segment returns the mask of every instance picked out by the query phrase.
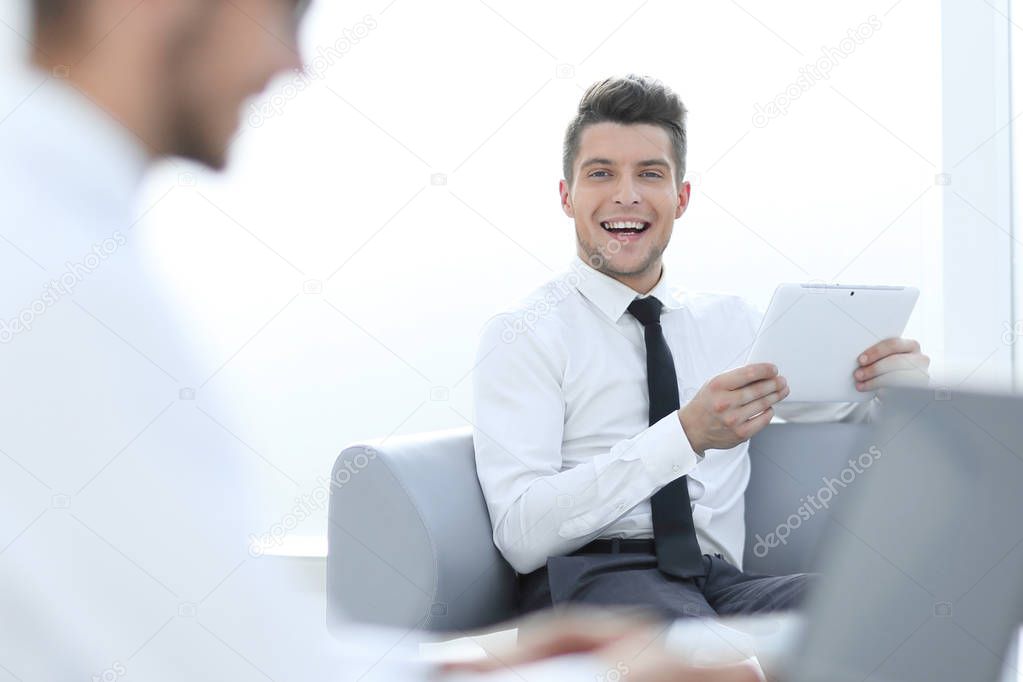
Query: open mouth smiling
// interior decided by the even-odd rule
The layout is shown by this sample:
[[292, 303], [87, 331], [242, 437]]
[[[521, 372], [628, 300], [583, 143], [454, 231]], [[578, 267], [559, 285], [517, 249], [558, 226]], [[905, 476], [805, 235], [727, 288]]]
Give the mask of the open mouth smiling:
[[604, 230], [616, 235], [630, 235], [641, 234], [649, 228], [651, 223], [647, 221], [629, 219], [625, 220], [613, 219], [615, 220], [602, 221], [600, 224]]

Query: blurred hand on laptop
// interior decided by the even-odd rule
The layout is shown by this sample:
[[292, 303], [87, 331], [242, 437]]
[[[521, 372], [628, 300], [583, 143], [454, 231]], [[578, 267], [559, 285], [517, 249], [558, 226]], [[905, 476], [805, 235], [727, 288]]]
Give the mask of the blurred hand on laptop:
[[696, 668], [665, 647], [665, 637], [672, 623], [635, 610], [602, 610], [578, 607], [553, 613], [549, 611], [527, 617], [517, 623], [519, 630], [517, 644], [504, 650], [488, 652], [488, 657], [482, 660], [449, 664], [443, 669], [447, 672], [471, 672], [482, 673], [506, 670], [564, 655], [589, 653], [608, 666], [607, 679], [620, 679], [632, 682], [757, 682], [762, 679], [758, 671], [747, 664]]

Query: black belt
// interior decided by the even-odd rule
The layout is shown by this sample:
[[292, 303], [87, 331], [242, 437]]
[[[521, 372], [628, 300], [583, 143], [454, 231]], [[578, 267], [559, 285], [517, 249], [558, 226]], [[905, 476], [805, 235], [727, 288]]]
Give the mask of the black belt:
[[639, 553], [647, 553], [653, 555], [655, 551], [654, 539], [628, 539], [612, 538], [610, 539], [596, 539], [571, 554], [598, 554]]

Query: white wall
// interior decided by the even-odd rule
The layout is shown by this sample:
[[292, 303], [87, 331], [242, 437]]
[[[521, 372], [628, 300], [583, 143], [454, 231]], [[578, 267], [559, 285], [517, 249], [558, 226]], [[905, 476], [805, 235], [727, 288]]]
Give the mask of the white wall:
[[944, 187], [944, 279], [946, 355], [955, 375], [949, 385], [1009, 387], [1012, 381], [1013, 316], [1012, 267], [1013, 242], [1010, 125], [1011, 120], [1008, 0], [968, 3], [946, 0], [942, 2], [943, 22], [943, 97], [945, 166], [951, 184]]
[[[471, 417], [470, 372], [478, 329], [489, 315], [563, 266], [574, 254], [572, 225], [560, 212], [557, 199], [562, 133], [585, 86], [606, 74], [633, 71], [651, 73], [681, 92], [690, 110], [692, 208], [679, 223], [667, 259], [676, 280], [686, 288], [738, 292], [764, 306], [779, 281], [912, 284], [924, 290], [908, 331], [935, 357], [942, 357], [941, 189], [934, 178], [942, 171], [939, 18], [936, 5], [922, 1], [843, 3], [566, 2], [446, 2], [442, 13], [435, 3], [387, 2], [318, 3], [309, 19], [303, 47], [315, 76], [299, 93], [284, 80], [263, 101], [278, 104], [272, 116], [246, 112], [247, 126], [235, 145], [232, 171], [221, 178], [176, 164], [153, 174], [144, 205], [159, 201], [142, 226], [183, 297], [202, 317], [193, 335], [204, 340], [211, 368], [229, 360], [208, 385], [229, 395], [240, 412], [223, 420], [237, 436], [299, 483], [267, 470], [267, 492], [284, 513], [326, 473], [340, 447], [357, 439], [462, 425]], [[755, 113], [785, 91], [826, 49], [831, 53], [831, 76], [800, 91], [782, 116], [754, 120]], [[313, 59], [345, 35], [344, 28], [366, 34], [330, 66]], [[841, 42], [863, 24], [872, 24], [867, 40]], [[301, 293], [308, 280], [322, 282], [322, 293]], [[320, 517], [302, 526], [306, 533], [323, 528]], [[447, 184], [430, 184], [439, 172]]]
[[[358, 439], [462, 425], [471, 414], [470, 373], [478, 328], [493, 312], [566, 265], [574, 252], [572, 225], [558, 209], [562, 133], [586, 85], [609, 74], [636, 71], [655, 75], [679, 91], [690, 109], [690, 177], [694, 190], [691, 209], [678, 224], [666, 261], [683, 288], [737, 292], [764, 306], [777, 282], [819, 280], [847, 283], [907, 283], [924, 291], [908, 330], [940, 364], [944, 357], [942, 192], [941, 35], [939, 5], [924, 0], [772, 3], [647, 0], [600, 2], [353, 0], [345, 3], [320, 0], [311, 11], [303, 42], [311, 77], [281, 79], [245, 114], [230, 173], [219, 177], [178, 161], [153, 172], [139, 207], [146, 216], [135, 230], [152, 244], [154, 260], [196, 319], [191, 332], [211, 378], [195, 390], [225, 394], [232, 407], [215, 416], [254, 451], [253, 463], [264, 475], [267, 504], [285, 515], [326, 476], [339, 448]], [[755, 119], [757, 108], [777, 99], [825, 54], [830, 54], [831, 75], [800, 88], [782, 116]], [[323, 530], [322, 511], [297, 532]], [[871, 37], [842, 42], [867, 23]]]
[[1013, 237], [1011, 246], [1012, 258], [1012, 322], [1009, 326], [1009, 332], [1006, 336], [1013, 348], [1013, 372], [1014, 386], [1018, 388], [1023, 380], [1023, 343], [1019, 343], [1023, 335], [1023, 250], [1019, 227], [1023, 213], [1020, 184], [1023, 173], [1023, 132], [1018, 112], [1023, 111], [1023, 26], [1019, 23], [1023, 15], [1023, 2], [1019, 0], [1010, 0], [1007, 16], [1012, 18], [1004, 23], [1011, 56], [1009, 70], [1010, 104], [1011, 118], [1003, 139], [1009, 144], [1012, 161], [1012, 175], [1010, 199], [1012, 206], [1012, 224], [1009, 230]]

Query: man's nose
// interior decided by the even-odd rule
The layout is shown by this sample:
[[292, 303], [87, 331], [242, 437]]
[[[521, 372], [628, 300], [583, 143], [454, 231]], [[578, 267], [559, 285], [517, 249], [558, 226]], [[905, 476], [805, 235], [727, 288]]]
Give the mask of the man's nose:
[[641, 196], [637, 190], [635, 182], [631, 177], [623, 176], [619, 180], [616, 186], [614, 199], [616, 203], [623, 204], [636, 204], [640, 202]]

